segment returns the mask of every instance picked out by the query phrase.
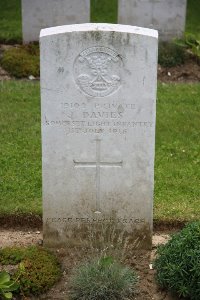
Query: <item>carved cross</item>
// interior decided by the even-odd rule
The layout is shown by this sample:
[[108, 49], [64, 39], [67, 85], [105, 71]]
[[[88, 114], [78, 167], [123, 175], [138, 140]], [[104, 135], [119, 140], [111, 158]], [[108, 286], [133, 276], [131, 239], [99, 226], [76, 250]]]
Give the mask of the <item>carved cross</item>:
[[74, 166], [77, 167], [95, 167], [96, 169], [96, 213], [100, 213], [100, 177], [101, 173], [100, 171], [101, 167], [122, 167], [122, 165], [123, 161], [115, 162], [105, 162], [101, 161], [101, 141], [98, 137], [95, 141], [96, 141], [96, 161], [90, 162], [91, 161], [86, 162], [82, 162], [74, 160]]

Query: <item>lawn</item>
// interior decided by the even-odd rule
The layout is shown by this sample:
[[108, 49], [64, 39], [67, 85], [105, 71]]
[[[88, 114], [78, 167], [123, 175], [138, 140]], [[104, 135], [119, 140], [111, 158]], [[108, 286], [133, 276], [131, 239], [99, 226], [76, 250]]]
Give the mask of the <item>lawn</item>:
[[91, 22], [108, 23], [117, 23], [117, 16], [118, 12], [117, 7], [118, 0], [91, 0]]
[[[200, 157], [199, 159], [200, 147], [199, 141], [200, 137], [199, 129], [200, 127], [200, 84], [187, 85], [185, 84], [159, 84], [157, 106], [156, 162], [155, 165], [155, 209], [154, 218], [158, 220], [191, 220], [200, 218], [200, 200], [199, 177]], [[0, 99], [1, 107], [0, 114], [1, 138], [3, 142], [0, 146], [1, 157], [0, 158], [1, 186], [0, 197], [0, 214], [10, 214], [19, 212], [28, 213], [41, 214], [42, 210], [41, 199], [41, 167], [40, 106], [39, 83], [33, 83], [22, 81], [0, 82]]]
[[30, 84], [26, 82], [18, 81], [14, 81], [12, 82], [0, 82], [0, 122], [1, 126], [0, 161], [0, 198], [0, 213], [5, 213], [28, 212], [41, 213], [41, 158], [40, 135], [40, 108], [39, 85]]
[[5, 43], [13, 43], [15, 42], [20, 43], [22, 40], [22, 35], [21, 14], [21, 0], [0, 0], [0, 43], [4, 42]]
[[[22, 38], [21, 26], [21, 0], [0, 0], [0, 42], [5, 42], [9, 43], [14, 42], [21, 42]], [[91, 0], [91, 22], [102, 22], [117, 23], [117, 4], [118, 0]], [[187, 20], [186, 25], [186, 31], [197, 34], [200, 34], [200, 6], [198, 0], [188, 0]]]
[[160, 84], [158, 89], [157, 110], [156, 152], [155, 171], [155, 213], [154, 217], [157, 219], [167, 220], [171, 219], [178, 220], [184, 219], [191, 220], [195, 218], [200, 219], [200, 177], [199, 179], [200, 171], [200, 142], [199, 144], [200, 136], [200, 84]]

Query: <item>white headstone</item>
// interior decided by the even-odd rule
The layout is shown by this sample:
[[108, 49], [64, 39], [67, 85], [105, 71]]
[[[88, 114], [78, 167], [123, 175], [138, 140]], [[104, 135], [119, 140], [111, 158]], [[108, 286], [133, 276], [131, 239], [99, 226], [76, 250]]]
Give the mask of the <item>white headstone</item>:
[[43, 207], [44, 239], [45, 245], [52, 246], [67, 243], [75, 237], [78, 242], [82, 234], [87, 235], [87, 229], [95, 228], [96, 224], [106, 227], [112, 225], [117, 232], [122, 232], [133, 241], [139, 237], [139, 245], [144, 248], [151, 246], [154, 175], [154, 157], [157, 67], [157, 31], [148, 29], [122, 25], [100, 24], [80, 24], [51, 28], [42, 30], [40, 39], [41, 55], [41, 87], [42, 109], [42, 150], [43, 172]]
[[186, 12], [187, 0], [118, 0], [118, 23], [144, 27], [153, 28], [158, 30], [160, 39], [164, 41], [168, 41], [176, 37], [180, 37], [184, 34], [185, 26]]
[[90, 0], [29, 0], [22, 0], [22, 16], [23, 38], [23, 42], [26, 43], [36, 41], [40, 40], [39, 39], [40, 30], [44, 28], [55, 26], [71, 24], [77, 24], [91, 21], [90, 20]]

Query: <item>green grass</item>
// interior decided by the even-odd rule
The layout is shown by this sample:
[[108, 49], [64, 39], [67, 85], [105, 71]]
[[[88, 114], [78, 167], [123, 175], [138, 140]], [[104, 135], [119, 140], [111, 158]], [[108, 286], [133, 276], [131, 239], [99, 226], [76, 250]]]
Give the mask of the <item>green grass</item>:
[[[20, 42], [22, 38], [21, 26], [21, 0], [0, 0], [0, 42], [5, 42], [9, 43], [14, 42]], [[117, 23], [117, 0], [91, 0], [91, 22], [102, 22]], [[196, 34], [200, 35], [200, 9], [199, 0], [188, 0], [187, 20], [186, 27], [186, 31]]]
[[102, 23], [117, 23], [118, 7], [118, 0], [91, 0], [91, 22]]
[[159, 86], [158, 92], [157, 109], [156, 155], [155, 172], [155, 218], [160, 220], [169, 219], [190, 220], [200, 218], [200, 191], [199, 187], [200, 183], [199, 177], [200, 161], [200, 142], [199, 144], [200, 136], [200, 84], [177, 84], [169, 85], [164, 84]]
[[41, 213], [41, 158], [40, 135], [40, 110], [39, 89], [39, 85], [20, 81], [12, 82], [0, 82], [0, 125], [1, 129], [0, 158], [0, 213], [11, 214], [9, 213], [25, 212]]
[[22, 35], [21, 14], [21, 0], [0, 0], [0, 43], [16, 43], [14, 42], [20, 43], [22, 39]]
[[[158, 90], [157, 113], [156, 154], [155, 171], [155, 206], [154, 218], [158, 220], [191, 220], [200, 218], [200, 201], [199, 176], [200, 160], [199, 156], [200, 150], [200, 134], [199, 130], [200, 126], [200, 84], [193, 84], [189, 85], [183, 84], [160, 84]], [[41, 199], [41, 167], [40, 126], [40, 107], [39, 84], [20, 81], [1, 82], [0, 83], [0, 122], [1, 130], [0, 157], [0, 176], [1, 180], [0, 185], [0, 214], [10, 214], [18, 212], [27, 213], [41, 214], [42, 210]]]

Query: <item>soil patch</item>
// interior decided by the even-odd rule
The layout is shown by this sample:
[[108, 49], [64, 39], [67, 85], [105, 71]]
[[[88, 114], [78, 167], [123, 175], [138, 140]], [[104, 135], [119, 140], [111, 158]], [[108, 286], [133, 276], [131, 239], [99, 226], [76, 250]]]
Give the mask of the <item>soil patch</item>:
[[159, 64], [158, 69], [158, 80], [162, 82], [168, 83], [173, 82], [178, 82], [189, 83], [200, 82], [200, 66], [195, 59], [191, 59], [187, 61], [186, 60], [185, 64], [178, 66], [167, 68], [161, 67]]
[[[156, 254], [157, 245], [166, 243], [170, 237], [169, 233], [156, 232], [153, 237], [153, 247], [152, 251], [125, 251], [121, 258], [124, 263], [134, 268], [139, 276], [139, 283], [137, 287], [137, 292], [131, 300], [176, 300], [180, 299], [160, 289], [157, 285], [154, 278], [155, 274], [155, 271], [152, 267], [152, 263]], [[62, 265], [62, 273], [63, 275], [61, 279], [49, 292], [37, 297], [29, 297], [25, 300], [68, 300], [69, 280], [73, 268], [83, 261], [90, 258], [94, 253], [92, 249], [68, 248], [62, 248], [60, 249], [56, 249], [55, 251]], [[0, 247], [3, 248], [9, 246], [26, 246], [35, 244], [40, 246], [42, 243], [42, 233], [39, 229], [29, 230], [31, 231], [26, 230], [0, 229]], [[8, 271], [12, 269], [12, 266], [8, 266]], [[23, 298], [18, 298], [15, 300], [22, 299]]]
[[40, 215], [30, 214], [13, 214], [9, 215], [0, 215], [0, 227], [2, 228], [6, 228], [25, 229], [42, 228], [42, 218]]

